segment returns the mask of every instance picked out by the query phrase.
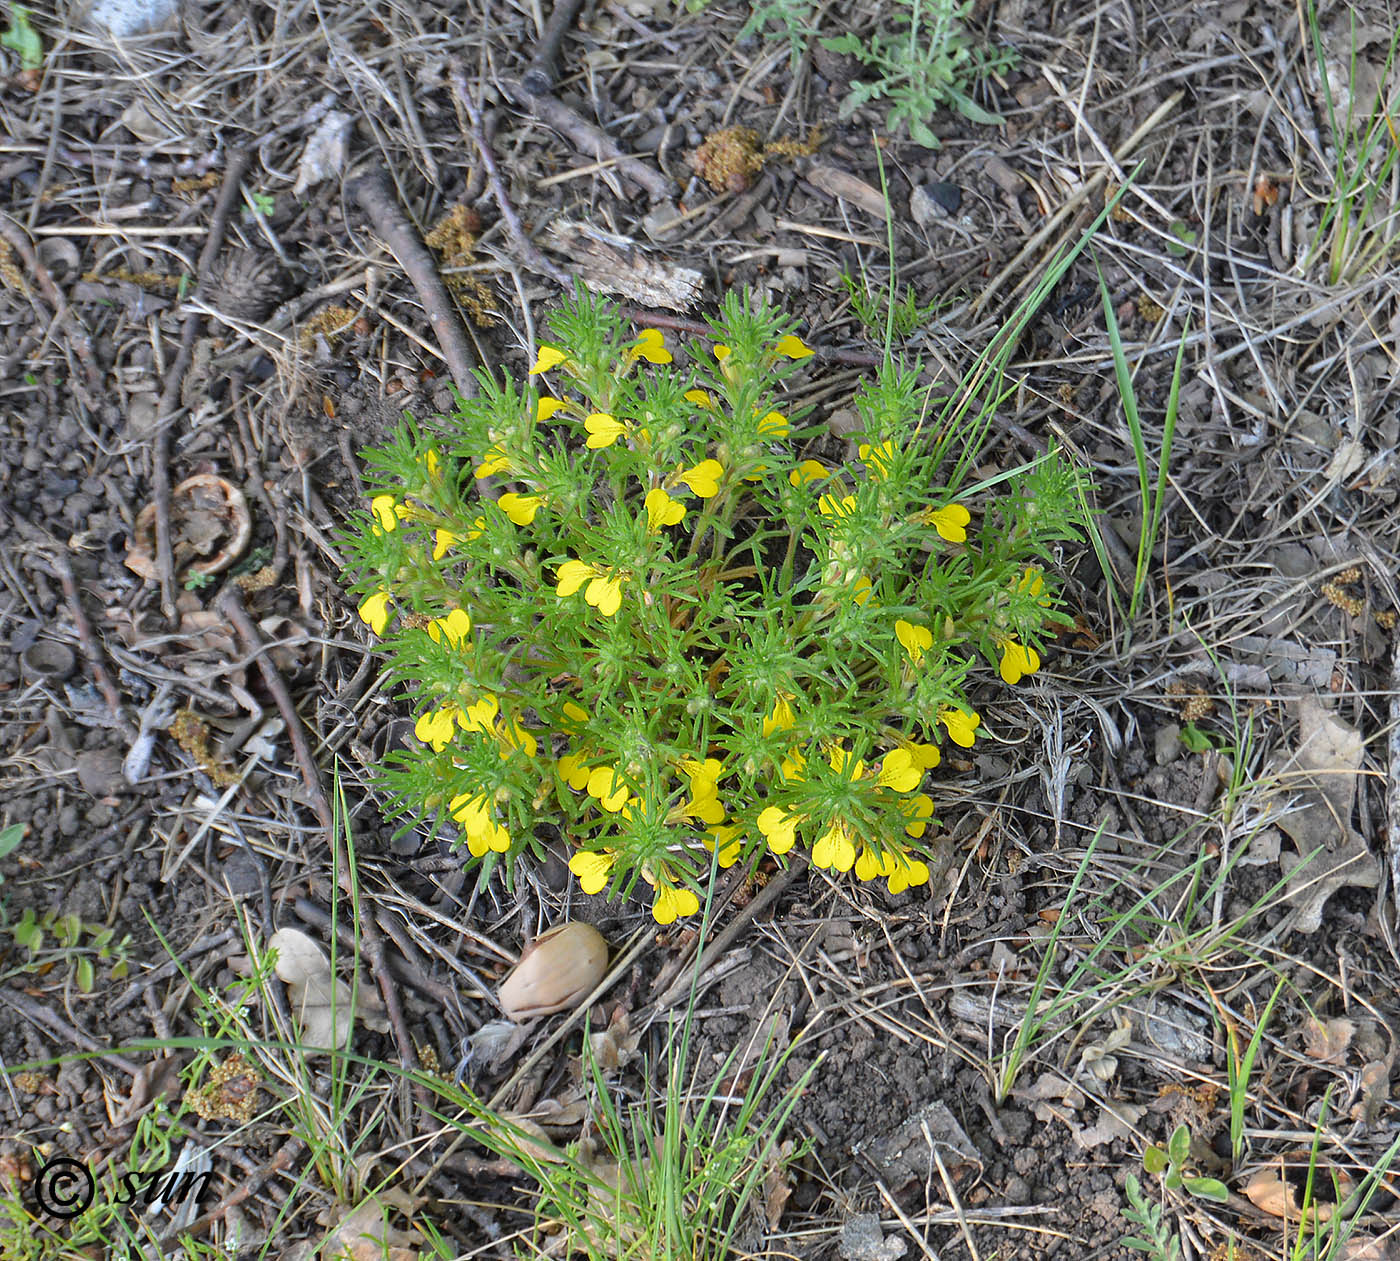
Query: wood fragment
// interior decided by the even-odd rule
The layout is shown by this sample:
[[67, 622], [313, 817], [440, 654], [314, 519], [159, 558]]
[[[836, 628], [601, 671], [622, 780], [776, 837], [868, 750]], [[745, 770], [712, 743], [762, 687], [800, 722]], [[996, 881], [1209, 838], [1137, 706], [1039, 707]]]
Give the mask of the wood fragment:
[[700, 271], [674, 265], [648, 256], [633, 240], [605, 232], [588, 224], [569, 220], [556, 220], [550, 229], [549, 244], [571, 261], [575, 273], [592, 289], [619, 294], [644, 306], [663, 308], [679, 312], [689, 310], [699, 298], [704, 278]]

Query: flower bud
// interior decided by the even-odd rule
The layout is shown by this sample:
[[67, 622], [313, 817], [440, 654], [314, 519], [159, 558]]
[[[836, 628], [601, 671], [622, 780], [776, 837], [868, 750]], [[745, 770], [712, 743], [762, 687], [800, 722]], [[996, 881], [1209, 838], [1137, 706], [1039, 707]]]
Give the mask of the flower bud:
[[498, 996], [504, 1015], [519, 1022], [547, 1015], [576, 1006], [596, 987], [606, 973], [608, 952], [606, 941], [593, 926], [580, 922], [569, 922], [548, 930], [525, 948], [517, 965], [501, 984]]

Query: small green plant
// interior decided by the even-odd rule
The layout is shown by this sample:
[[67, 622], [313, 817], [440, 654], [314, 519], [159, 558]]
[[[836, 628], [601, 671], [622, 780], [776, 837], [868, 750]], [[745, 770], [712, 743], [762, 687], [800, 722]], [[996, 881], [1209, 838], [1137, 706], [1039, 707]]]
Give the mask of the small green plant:
[[[693, 1057], [699, 958], [714, 912], [708, 902], [702, 917], [689, 997], [659, 1065], [640, 1064], [640, 1081], [659, 1083], [656, 1096], [632, 1103], [599, 1061], [594, 1038], [585, 1030], [581, 1046], [581, 1071], [590, 1110], [580, 1139], [562, 1148], [491, 1108], [466, 1089], [440, 1081], [433, 1087], [441, 1099], [460, 1108], [458, 1115], [439, 1114], [448, 1126], [462, 1130], [493, 1154], [519, 1166], [537, 1185], [532, 1206], [536, 1236], [528, 1240], [529, 1255], [584, 1253], [591, 1261], [616, 1261], [620, 1258], [684, 1258], [688, 1261], [721, 1261], [744, 1251], [733, 1240], [744, 1221], [760, 1208], [765, 1189], [785, 1184], [788, 1171], [811, 1147], [780, 1139], [793, 1110], [826, 1059], [823, 1051], [798, 1075], [788, 1072], [789, 1059], [804, 1040], [800, 1031], [782, 1049], [773, 1044], [772, 1029], [761, 1045], [736, 1044], [717, 1065]], [[555, 1239], [543, 1238], [546, 1225]]]
[[877, 32], [865, 39], [851, 33], [821, 41], [832, 52], [852, 56], [871, 72], [866, 78], [854, 81], [839, 110], [843, 119], [868, 102], [882, 100], [889, 102], [887, 125], [891, 132], [904, 122], [914, 142], [934, 150], [940, 144], [927, 122], [940, 107], [951, 106], [975, 123], [999, 125], [1004, 119], [978, 106], [970, 95], [975, 80], [1013, 68], [1019, 58], [1009, 49], [990, 51], [974, 46], [962, 28], [974, 5], [972, 0], [896, 0], [897, 26], [891, 33]]
[[1229, 1199], [1228, 1187], [1215, 1178], [1193, 1176], [1187, 1172], [1191, 1163], [1191, 1134], [1188, 1126], [1181, 1124], [1172, 1133], [1165, 1148], [1154, 1144], [1144, 1151], [1143, 1166], [1147, 1173], [1161, 1176], [1163, 1188], [1167, 1191], [1183, 1190], [1191, 1195], [1221, 1203]]
[[205, 589], [216, 582], [215, 576], [193, 568], [188, 571], [182, 585], [186, 591], [196, 592]]
[[1142, 1234], [1125, 1236], [1121, 1242], [1127, 1247], [1144, 1253], [1153, 1261], [1179, 1261], [1181, 1251], [1178, 1237], [1163, 1220], [1164, 1205], [1147, 1199], [1136, 1176], [1130, 1173], [1125, 1176], [1124, 1191], [1129, 1206], [1121, 1210], [1121, 1216], [1131, 1226], [1138, 1227]]
[[[0, 828], [0, 859], [4, 858], [16, 850], [25, 838], [28, 831], [28, 824], [14, 824]], [[3, 875], [0, 875], [0, 883], [3, 883]]]
[[[739, 33], [740, 40], [759, 32], [788, 41], [791, 69], [795, 72], [807, 48], [809, 39], [814, 32], [812, 25], [813, 7], [807, 0], [757, 0], [751, 5], [750, 14]], [[709, 0], [687, 0], [690, 12], [697, 12], [704, 8]]]
[[1322, 88], [1335, 158], [1318, 227], [1303, 267], [1310, 269], [1325, 255], [1327, 284], [1353, 283], [1390, 261], [1400, 232], [1396, 230], [1397, 209], [1385, 200], [1393, 184], [1392, 175], [1400, 155], [1400, 136], [1394, 122], [1398, 102], [1385, 96], [1400, 45], [1400, 28], [1392, 36], [1374, 96], [1369, 102], [1358, 98], [1356, 12], [1349, 12], [1352, 29], [1345, 112], [1340, 118], [1332, 88], [1316, 6], [1308, 3], [1306, 17], [1317, 76]]
[[903, 341], [929, 321], [944, 303], [936, 300], [924, 306], [919, 305], [912, 285], [906, 285], [903, 296], [897, 300], [890, 285], [885, 285], [873, 290], [863, 277], [859, 279], [847, 272], [841, 272], [839, 278], [850, 298], [852, 309], [862, 326], [869, 332], [883, 335], [887, 326], [891, 329], [894, 340]]
[[1268, 1021], [1285, 983], [1280, 979], [1265, 1006], [1242, 1055], [1240, 1051], [1238, 1031], [1233, 1022], [1227, 1022], [1227, 1075], [1230, 1106], [1230, 1132], [1232, 1165], [1238, 1169], [1244, 1154], [1244, 1115], [1253, 1068]]
[[[557, 822], [578, 848], [569, 865], [586, 893], [626, 892], [645, 879], [661, 924], [697, 911], [712, 849], [726, 866], [807, 846], [814, 866], [887, 882], [894, 893], [929, 879], [916, 844], [934, 811], [924, 784], [946, 741], [970, 748], [981, 720], [967, 694], [984, 663], [1012, 685], [1038, 670], [1046, 636], [1063, 623], [1048, 565], [1054, 542], [1079, 537], [1078, 475], [1057, 452], [976, 485], [968, 474], [1000, 392], [972, 385], [928, 417], [917, 371], [889, 364], [857, 392], [858, 458], [832, 468], [808, 454], [821, 431], [786, 413], [781, 387], [810, 352], [778, 312], [731, 292], [712, 325], [714, 342], [690, 346], [691, 370], [677, 370], [658, 330], [629, 334], [614, 306], [581, 293], [556, 312], [530, 377], [553, 379], [553, 393], [480, 373], [478, 396], [429, 428], [407, 419], [388, 446], [366, 453], [371, 505], [344, 537], [363, 619], [384, 641], [390, 679], [403, 684], [417, 711], [415, 747], [391, 756], [382, 776], [392, 809], [439, 827], [450, 818], [486, 871], [540, 846], [538, 823]], [[475, 481], [507, 476], [512, 488], [494, 500], [470, 493]]]
[[9, 17], [7, 29], [0, 33], [0, 46], [16, 52], [20, 59], [21, 69], [28, 71], [36, 70], [43, 66], [43, 47], [42, 40], [29, 21], [30, 11], [25, 7], [11, 3], [8, 7]]
[[1126, 358], [1110, 292], [1100, 271], [1099, 280], [1101, 299], [1114, 362], [1115, 378], [1129, 432], [1139, 481], [1140, 519], [1137, 553], [1127, 614], [1126, 636], [1130, 637], [1141, 606], [1153, 553], [1162, 524], [1168, 469], [1178, 414], [1181, 380], [1188, 328], [1184, 328], [1177, 352], [1163, 424], [1162, 440], [1155, 458], [1155, 481], [1153, 477], [1153, 461], [1148, 452], [1131, 372]]
[[107, 974], [110, 980], [120, 980], [128, 976], [130, 964], [127, 955], [130, 933], [117, 940], [114, 929], [100, 924], [85, 923], [78, 915], [49, 910], [40, 915], [31, 908], [26, 908], [17, 922], [0, 924], [0, 932], [10, 937], [16, 946], [27, 953], [25, 960], [1, 975], [11, 976], [21, 973], [43, 975], [62, 965], [67, 971], [81, 993], [91, 993], [96, 983], [98, 964], [111, 964]]

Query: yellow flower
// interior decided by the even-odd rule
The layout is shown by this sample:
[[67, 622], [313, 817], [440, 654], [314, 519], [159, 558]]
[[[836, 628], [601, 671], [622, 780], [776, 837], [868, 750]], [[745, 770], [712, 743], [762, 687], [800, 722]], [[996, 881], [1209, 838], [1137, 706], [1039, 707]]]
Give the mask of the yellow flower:
[[1034, 648], [1023, 645], [1013, 639], [1001, 640], [999, 645], [1002, 654], [999, 666], [999, 673], [1006, 683], [1014, 685], [1024, 677], [1034, 673], [1040, 666], [1041, 662], [1038, 654]]
[[703, 762], [692, 757], [680, 760], [679, 767], [689, 780], [692, 797], [714, 796], [717, 791], [717, 783], [725, 774], [723, 764], [716, 758], [707, 758]]
[[553, 346], [541, 345], [535, 363], [530, 369], [528, 375], [537, 375], [567, 362], [570, 358], [566, 353]]
[[460, 794], [449, 801], [449, 810], [454, 820], [462, 826], [467, 837], [469, 852], [475, 857], [482, 857], [488, 850], [504, 854], [510, 847], [509, 833], [490, 814], [490, 799], [485, 795]]
[[540, 506], [545, 502], [543, 496], [531, 495], [523, 495], [512, 492], [500, 496], [498, 504], [512, 522], [518, 526], [526, 526], [532, 522]]
[[1049, 607], [1051, 603], [1050, 597], [1044, 593], [1044, 580], [1043, 573], [1038, 567], [1027, 567], [1019, 581], [1017, 590], [1021, 593], [1034, 596], [1039, 604], [1045, 607]]
[[487, 453], [482, 463], [474, 469], [474, 475], [478, 480], [510, 470], [510, 460], [498, 447], [492, 447]]
[[923, 743], [911, 741], [904, 741], [901, 746], [908, 749], [915, 764], [922, 769], [931, 769], [937, 767], [941, 761], [941, 752], [937, 744], [929, 743]]
[[385, 494], [374, 497], [371, 501], [371, 511], [384, 531], [389, 533], [395, 529], [399, 521], [405, 514], [405, 509], [392, 495]]
[[811, 356], [814, 352], [797, 336], [789, 334], [779, 339], [773, 350], [778, 354], [793, 360], [799, 360]]
[[857, 604], [864, 605], [868, 602], [872, 591], [872, 580], [866, 575], [860, 575], [856, 580], [852, 589], [852, 597]]
[[484, 695], [467, 707], [465, 711], [458, 710], [457, 720], [463, 731], [493, 733], [500, 706], [496, 698], [489, 693]]
[[784, 779], [790, 782], [797, 782], [805, 779], [806, 767], [806, 759], [803, 753], [797, 748], [791, 748], [780, 765]]
[[559, 724], [567, 731], [574, 733], [580, 730], [587, 722], [589, 717], [588, 712], [574, 701], [565, 699], [560, 707]]
[[607, 884], [616, 861], [616, 855], [608, 851], [581, 851], [572, 856], [568, 864], [570, 870], [578, 879], [583, 892], [592, 895], [601, 892]]
[[905, 830], [908, 835], [915, 838], [922, 837], [927, 827], [927, 820], [932, 817], [933, 805], [932, 799], [925, 794], [919, 794], [900, 803], [907, 820]]
[[821, 515], [843, 517], [851, 514], [855, 511], [856, 500], [854, 495], [848, 494], [840, 498], [830, 494], [824, 494], [819, 498], [818, 505]]
[[796, 827], [801, 817], [789, 813], [775, 806], [771, 806], [764, 809], [757, 818], [758, 827], [764, 836], [770, 851], [776, 855], [783, 855], [791, 850], [796, 840]]
[[891, 859], [888, 870], [883, 873], [888, 877], [887, 888], [892, 895], [903, 892], [908, 888], [927, 884], [929, 880], [929, 872], [926, 864], [922, 861], [912, 857], [906, 852], [902, 852]]
[[676, 474], [674, 480], [683, 483], [700, 498], [709, 498], [718, 494], [719, 480], [724, 470], [719, 461], [714, 459], [707, 459]]
[[762, 733], [765, 738], [777, 730], [786, 730], [794, 727], [795, 719], [790, 703], [793, 698], [790, 694], [780, 692], [776, 698], [772, 711], [763, 721]]
[[618, 612], [621, 602], [621, 589], [624, 578], [616, 576], [599, 575], [591, 580], [584, 593], [586, 602], [595, 607], [605, 616], [613, 616]]
[[430, 480], [437, 481], [440, 475], [440, 462], [438, 454], [435, 449], [430, 448], [425, 453], [423, 460], [425, 470]]
[[448, 705], [439, 709], [426, 712], [416, 720], [414, 731], [417, 738], [432, 748], [434, 752], [442, 752], [453, 736], [455, 730], [456, 706]]
[[854, 873], [860, 881], [869, 882], [889, 873], [893, 865], [892, 860], [888, 854], [870, 849], [868, 846], [863, 846], [854, 866]]
[[432, 557], [434, 561], [439, 560], [459, 541], [457, 535], [450, 531], [440, 528], [435, 531], [435, 541]]
[[657, 883], [652, 911], [654, 919], [658, 924], [669, 925], [679, 918], [683, 918], [697, 913], [699, 909], [698, 895], [689, 888], [679, 889], [667, 883]]
[[486, 523], [484, 516], [479, 516], [474, 519], [473, 526], [467, 533], [465, 537], [467, 541], [474, 541], [481, 536], [485, 529]]
[[855, 847], [845, 823], [839, 819], [833, 821], [812, 849], [812, 862], [814, 866], [845, 872], [849, 871], [855, 862], [856, 854]]
[[622, 810], [628, 799], [628, 788], [612, 766], [597, 766], [590, 771], [586, 787], [588, 794], [598, 800], [602, 808], [612, 814]]
[[724, 808], [718, 797], [712, 793], [694, 795], [672, 811], [667, 820], [678, 823], [694, 819], [712, 826], [723, 822], [725, 815]]
[[723, 344], [716, 344], [713, 349], [715, 357], [719, 363], [724, 364], [731, 356], [731, 348]]
[[671, 353], [665, 348], [663, 334], [658, 329], [645, 329], [640, 333], [636, 343], [629, 353], [629, 359], [643, 358], [654, 364], [670, 364], [673, 360]]
[[559, 597], [566, 597], [576, 592], [584, 582], [597, 574], [595, 567], [575, 559], [570, 559], [561, 564], [556, 575], [556, 590]]
[[728, 868], [738, 861], [742, 851], [743, 827], [734, 825], [716, 828], [710, 837], [702, 838], [702, 842], [708, 851], [713, 852], [718, 848], [717, 860], [719, 867]]
[[788, 434], [789, 428], [787, 419], [782, 413], [775, 411], [770, 411], [758, 421], [758, 433], [761, 438], [767, 438], [771, 440], [779, 440]]
[[611, 445], [627, 432], [626, 425], [616, 420], [612, 415], [605, 413], [592, 413], [585, 418], [585, 427], [589, 434], [585, 445], [590, 449], [602, 449]]
[[907, 793], [917, 787], [923, 776], [923, 769], [916, 764], [912, 755], [907, 749], [897, 748], [886, 755], [882, 762], [880, 771], [876, 781], [878, 786], [890, 789], [899, 793]]
[[867, 443], [860, 444], [858, 448], [859, 458], [866, 463], [873, 477], [877, 480], [882, 480], [887, 473], [894, 454], [894, 449], [892, 441], [886, 441], [877, 448]]
[[392, 597], [388, 592], [379, 591], [372, 594], [364, 599], [358, 606], [357, 612], [360, 618], [379, 636], [383, 636], [389, 620], [388, 607]]
[[428, 624], [427, 631], [433, 641], [439, 643], [445, 640], [453, 648], [460, 647], [471, 628], [471, 619], [466, 611], [459, 608], [451, 610], [445, 617], [432, 619]]
[[927, 510], [921, 518], [924, 523], [933, 525], [940, 536], [946, 541], [958, 543], [965, 542], [967, 537], [966, 527], [970, 522], [970, 513], [962, 504], [953, 503], [938, 509]]
[[696, 388], [686, 391], [683, 396], [689, 402], [706, 409], [713, 409], [714, 403], [710, 394], [705, 390]]
[[918, 666], [925, 651], [932, 647], [933, 639], [931, 631], [926, 626], [917, 626], [903, 619], [898, 619], [895, 624], [897, 638], [906, 651], [914, 665]]
[[686, 507], [670, 497], [664, 489], [654, 488], [647, 493], [644, 500], [647, 517], [647, 528], [650, 533], [659, 533], [663, 527], [679, 523], [685, 517]]
[[586, 765], [581, 755], [571, 753], [559, 759], [557, 765], [559, 773], [574, 791], [585, 791], [592, 769]]
[[969, 748], [973, 746], [975, 738], [975, 732], [980, 723], [980, 716], [975, 712], [968, 712], [958, 709], [946, 708], [939, 711], [938, 720], [944, 724], [951, 739], [963, 748]]
[[548, 421], [556, 412], [567, 405], [564, 401], [553, 397], [543, 396], [538, 401], [536, 418], [538, 422]]
[[500, 749], [500, 756], [505, 758], [510, 756], [511, 751], [516, 750], [523, 752], [532, 759], [537, 755], [538, 744], [534, 735], [521, 724], [518, 717], [513, 716], [508, 725], [504, 725], [495, 733]]
[[808, 459], [801, 462], [798, 467], [789, 472], [789, 481], [795, 487], [799, 487], [811, 481], [827, 477], [830, 473], [819, 461]]

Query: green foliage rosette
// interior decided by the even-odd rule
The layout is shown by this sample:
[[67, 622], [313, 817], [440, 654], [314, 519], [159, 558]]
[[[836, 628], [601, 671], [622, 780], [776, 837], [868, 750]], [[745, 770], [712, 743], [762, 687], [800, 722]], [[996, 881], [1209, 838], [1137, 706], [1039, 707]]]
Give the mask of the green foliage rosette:
[[1037, 671], [1046, 636], [1064, 621], [1046, 564], [1056, 542], [1077, 537], [1079, 495], [1073, 470], [1056, 454], [976, 486], [968, 483], [996, 394], [965, 390], [933, 407], [915, 369], [886, 366], [854, 399], [862, 427], [844, 463], [812, 457], [840, 444], [784, 404], [786, 383], [812, 353], [774, 309], [732, 293], [681, 371], [657, 329], [632, 333], [609, 303], [581, 294], [558, 309], [526, 383], [480, 374], [480, 395], [428, 426], [406, 419], [389, 445], [366, 453], [372, 502], [345, 538], [361, 617], [381, 640], [389, 674], [416, 707], [416, 747], [391, 756], [381, 772], [392, 810], [454, 830], [487, 871], [542, 848], [541, 824], [557, 825], [573, 848], [569, 865], [585, 893], [626, 893], [645, 880], [661, 924], [698, 911], [711, 869], [807, 850], [814, 865], [902, 890], [925, 882], [934, 806], [929, 790], [945, 744], [972, 747], [982, 723], [966, 692], [982, 662], [1011, 685]]

